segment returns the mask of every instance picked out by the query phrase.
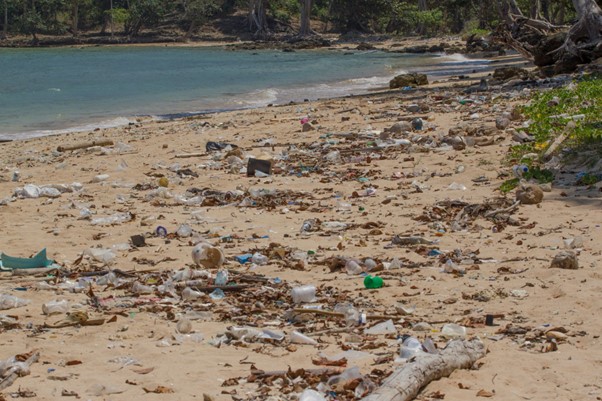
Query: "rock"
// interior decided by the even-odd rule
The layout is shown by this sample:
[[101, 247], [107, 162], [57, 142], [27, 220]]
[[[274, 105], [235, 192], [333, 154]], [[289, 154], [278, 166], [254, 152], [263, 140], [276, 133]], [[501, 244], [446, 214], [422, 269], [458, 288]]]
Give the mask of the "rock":
[[543, 184], [539, 184], [540, 189], [544, 192], [551, 192], [552, 190], [552, 184], [550, 183], [547, 183]]
[[578, 263], [577, 257], [575, 253], [570, 251], [562, 251], [555, 256], [551, 263], [551, 268], [571, 269], [575, 270], [579, 268]]
[[411, 104], [406, 107], [406, 110], [411, 113], [416, 113], [421, 111], [421, 107], [417, 104]]
[[512, 121], [516, 121], [521, 119], [522, 117], [522, 115], [519, 108], [518, 107], [514, 107], [516, 108], [513, 108], [510, 114], [510, 118]]
[[457, 125], [450, 128], [449, 127], [448, 134], [451, 136], [458, 136], [464, 134], [466, 131], [466, 127], [462, 125]]
[[432, 330], [432, 326], [429, 323], [425, 322], [420, 322], [416, 324], [411, 328], [415, 331], [425, 331], [429, 332]]
[[308, 122], [307, 122], [303, 124], [302, 128], [302, 132], [307, 132], [315, 130], [315, 128], [312, 123]]
[[523, 143], [527, 143], [532, 142], [534, 141], [534, 137], [530, 135], [529, 135], [523, 131], [517, 131], [513, 129], [509, 129], [508, 131], [512, 136], [512, 140], [516, 142]]
[[497, 118], [496, 119], [496, 128], [503, 130], [510, 126], [510, 121], [508, 118], [504, 117], [499, 117]]
[[463, 150], [466, 148], [466, 144], [462, 137], [460, 136], [457, 136], [453, 137], [451, 144], [454, 150], [459, 151]]
[[568, 338], [569, 337], [565, 334], [558, 331], [549, 331], [545, 333], [546, 337], [547, 338], [551, 340], [562, 341], [566, 341]]
[[424, 103], [419, 103], [420, 111], [425, 113], [430, 111], [430, 106], [426, 103], [422, 102]]
[[412, 131], [412, 124], [409, 122], [405, 121], [401, 121], [396, 123], [388, 129], [389, 132], [397, 134]]
[[521, 68], [515, 67], [502, 67], [495, 69], [493, 74], [493, 78], [500, 81], [506, 81], [515, 78], [528, 79], [530, 74], [527, 70]]
[[528, 205], [532, 205], [541, 203], [543, 199], [544, 195], [542, 190], [536, 185], [532, 185], [528, 184], [526, 185], [522, 185], [516, 192], [516, 200], [520, 201], [521, 204]]
[[411, 73], [413, 74], [405, 74], [399, 75], [392, 79], [389, 85], [391, 90], [392, 89], [407, 87], [413, 87], [425, 85], [429, 84], [426, 74]]
[[376, 49], [376, 47], [368, 43], [364, 42], [361, 42], [356, 48], [356, 50], [361, 51], [372, 50]]

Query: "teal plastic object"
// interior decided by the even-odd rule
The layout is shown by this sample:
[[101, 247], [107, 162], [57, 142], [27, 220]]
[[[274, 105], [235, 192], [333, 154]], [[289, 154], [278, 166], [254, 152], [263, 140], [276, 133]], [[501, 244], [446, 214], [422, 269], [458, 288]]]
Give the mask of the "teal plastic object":
[[0, 268], [3, 270], [21, 269], [38, 268], [48, 267], [52, 265], [54, 261], [47, 259], [46, 248], [44, 248], [33, 257], [31, 258], [22, 258], [9, 256], [4, 253], [0, 254]]

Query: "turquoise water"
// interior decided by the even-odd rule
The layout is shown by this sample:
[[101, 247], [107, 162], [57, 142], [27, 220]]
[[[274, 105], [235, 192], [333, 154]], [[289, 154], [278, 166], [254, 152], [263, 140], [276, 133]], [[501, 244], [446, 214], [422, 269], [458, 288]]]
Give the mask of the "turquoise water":
[[0, 139], [16, 139], [127, 123], [133, 116], [142, 115], [160, 116], [262, 106], [271, 103], [281, 103], [361, 93], [387, 84], [388, 80], [397, 73], [412, 70], [429, 70], [433, 75], [451, 71], [459, 73], [484, 67], [482, 62], [451, 57], [406, 55], [380, 52], [356, 52], [349, 54], [342, 51], [323, 50], [286, 53], [278, 51], [230, 51], [219, 48], [173, 47], [106, 47], [27, 49], [0, 49]]

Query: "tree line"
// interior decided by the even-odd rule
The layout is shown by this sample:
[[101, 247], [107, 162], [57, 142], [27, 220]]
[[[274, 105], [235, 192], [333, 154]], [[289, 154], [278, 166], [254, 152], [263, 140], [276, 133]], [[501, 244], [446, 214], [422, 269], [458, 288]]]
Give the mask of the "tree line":
[[249, 31], [255, 38], [266, 38], [283, 29], [294, 30], [301, 35], [309, 35], [318, 32], [344, 32], [382, 33], [400, 35], [414, 34], [425, 35], [453, 34], [493, 30], [503, 19], [506, 12], [503, 8], [516, 6], [535, 19], [543, 19], [557, 25], [565, 24], [575, 18], [575, 10], [570, 0], [505, 0], [492, 2], [480, 0], [242, 0], [0, 0], [3, 13], [0, 34], [5, 37], [16, 34], [31, 35], [35, 41], [38, 35], [72, 35], [76, 37], [83, 34], [139, 36], [143, 31], [156, 31], [162, 29], [176, 29], [185, 37], [191, 37], [206, 23], [212, 20], [243, 12], [248, 16], [247, 23], [239, 28]]

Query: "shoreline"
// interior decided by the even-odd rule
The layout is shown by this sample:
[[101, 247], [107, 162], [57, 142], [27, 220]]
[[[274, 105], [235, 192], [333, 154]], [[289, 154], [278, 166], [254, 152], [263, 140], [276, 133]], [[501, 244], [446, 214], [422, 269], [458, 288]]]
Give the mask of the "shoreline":
[[[95, 121], [84, 121], [80, 124], [71, 125], [50, 130], [35, 130], [9, 134], [4, 134], [3, 140], [22, 140], [9, 137], [21, 134], [29, 137], [21, 139], [27, 139], [52, 135], [62, 135], [72, 132], [83, 132], [96, 129], [128, 125], [141, 119], [172, 120], [180, 116], [184, 118], [196, 115], [203, 115], [229, 111], [253, 109], [269, 105], [302, 104], [306, 102], [299, 100], [288, 100], [284, 99], [275, 102], [267, 100], [263, 103], [258, 105], [243, 105], [217, 109], [201, 110], [175, 110], [161, 114], [153, 114], [115, 115]], [[345, 90], [343, 85], [339, 89], [339, 84], [349, 81], [348, 86], [351, 81], [361, 80], [363, 78], [355, 78], [350, 80], [328, 82], [332, 87], [332, 96], [311, 98], [308, 100], [317, 100], [332, 99], [388, 91], [387, 87], [372, 86], [366, 82], [362, 87], [350, 88], [346, 90], [360, 93], [354, 93], [339, 95], [336, 91]], [[492, 72], [494, 67], [498, 67], [509, 59], [513, 62], [524, 62], [517, 55], [489, 58], [486, 63], [491, 67], [483, 67], [484, 71], [469, 74], [475, 77], [479, 77]], [[433, 81], [440, 82], [451, 81], [455, 74], [431, 75]], [[462, 56], [469, 60], [480, 60], [481, 58], [475, 55]], [[453, 57], [455, 54], [436, 54], [432, 56]], [[279, 91], [289, 91], [295, 87], [278, 88]], [[344, 48], [333, 48], [333, 50], [344, 51]], [[438, 64], [427, 67], [431, 69], [437, 67]]]

